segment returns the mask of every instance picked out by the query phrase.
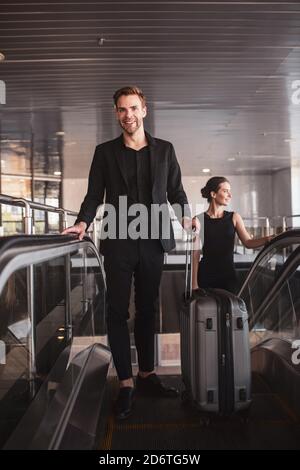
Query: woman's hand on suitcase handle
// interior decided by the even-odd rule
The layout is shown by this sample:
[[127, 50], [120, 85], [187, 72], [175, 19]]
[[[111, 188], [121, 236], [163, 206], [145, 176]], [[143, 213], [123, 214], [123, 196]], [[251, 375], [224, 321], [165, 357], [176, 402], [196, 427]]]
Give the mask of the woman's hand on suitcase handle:
[[199, 217], [193, 217], [192, 222], [192, 230], [195, 234], [199, 234], [200, 232], [200, 222], [198, 218]]
[[182, 227], [188, 232], [199, 233], [200, 231], [200, 223], [198, 218], [196, 217], [195, 216], [192, 220], [190, 217], [186, 217], [186, 216], [182, 218]]
[[192, 289], [192, 293], [191, 298], [192, 300], [198, 298], [201, 294], [201, 296], [206, 295], [207, 295], [207, 293], [205, 289], [201, 288], [197, 287], [199, 288]]

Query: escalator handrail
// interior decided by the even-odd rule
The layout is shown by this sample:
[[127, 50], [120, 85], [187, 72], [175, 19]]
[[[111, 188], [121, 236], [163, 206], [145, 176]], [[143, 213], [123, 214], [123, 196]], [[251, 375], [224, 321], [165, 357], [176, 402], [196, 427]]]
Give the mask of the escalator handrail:
[[76, 234], [72, 235], [26, 235], [6, 237], [1, 237], [0, 242], [0, 293], [11, 275], [19, 269], [50, 260], [75, 251], [80, 247], [87, 246], [92, 250], [97, 259], [105, 281], [103, 265], [96, 247], [91, 239], [86, 235], [81, 242]]
[[78, 236], [76, 234], [64, 235], [59, 234], [43, 235], [25, 235], [18, 235], [6, 236], [0, 237], [0, 265], [3, 255], [6, 255], [7, 250], [14, 248], [16, 249], [20, 249], [28, 246], [32, 247], [37, 246], [37, 247], [46, 246], [50, 244], [53, 245], [69, 242], [67, 243], [75, 242], [78, 240]]
[[269, 252], [273, 249], [281, 245], [285, 241], [290, 240], [290, 245], [296, 242], [300, 242], [300, 229], [294, 229], [292, 230], [286, 231], [280, 234], [267, 243], [261, 251], [257, 255], [253, 262], [244, 282], [237, 295], [242, 297], [243, 291], [246, 287], [251, 277], [257, 266], [266, 255]]

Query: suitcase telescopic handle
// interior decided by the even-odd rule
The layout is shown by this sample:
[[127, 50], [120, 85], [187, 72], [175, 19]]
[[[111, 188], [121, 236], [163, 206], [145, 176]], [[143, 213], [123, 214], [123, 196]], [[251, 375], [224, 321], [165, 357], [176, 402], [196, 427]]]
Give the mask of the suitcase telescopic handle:
[[185, 301], [188, 301], [192, 296], [192, 273], [193, 251], [193, 239], [195, 232], [195, 228], [193, 228], [192, 231], [187, 232], [187, 238], [185, 254], [185, 284], [184, 297]]

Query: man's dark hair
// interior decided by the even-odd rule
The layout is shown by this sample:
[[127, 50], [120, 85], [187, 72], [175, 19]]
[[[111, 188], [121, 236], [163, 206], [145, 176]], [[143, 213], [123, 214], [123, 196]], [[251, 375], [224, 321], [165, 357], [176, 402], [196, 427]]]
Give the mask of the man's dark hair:
[[221, 184], [225, 182], [230, 182], [224, 177], [216, 176], [209, 179], [206, 184], [201, 190], [202, 197], [207, 199], [209, 203], [212, 199], [210, 192], [217, 192]]
[[119, 89], [114, 93], [113, 98], [115, 106], [117, 106], [118, 99], [123, 95], [127, 96], [130, 95], [137, 95], [140, 99], [144, 108], [146, 105], [146, 98], [141, 89], [136, 86], [127, 86]]

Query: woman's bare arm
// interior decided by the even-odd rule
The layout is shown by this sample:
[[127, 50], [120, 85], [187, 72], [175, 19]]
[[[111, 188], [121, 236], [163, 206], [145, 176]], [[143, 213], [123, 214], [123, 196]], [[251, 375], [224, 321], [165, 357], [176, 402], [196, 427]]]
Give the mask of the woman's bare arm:
[[239, 238], [244, 246], [247, 248], [257, 248], [263, 246], [274, 237], [274, 235], [253, 239], [252, 239], [250, 235], [246, 229], [244, 222], [242, 218], [238, 213], [234, 213], [233, 217], [233, 221]]

